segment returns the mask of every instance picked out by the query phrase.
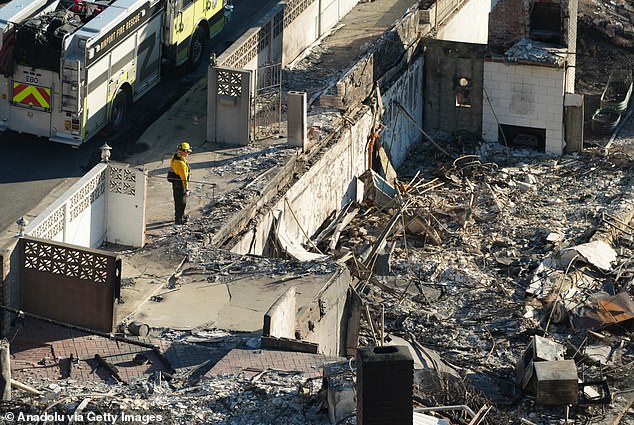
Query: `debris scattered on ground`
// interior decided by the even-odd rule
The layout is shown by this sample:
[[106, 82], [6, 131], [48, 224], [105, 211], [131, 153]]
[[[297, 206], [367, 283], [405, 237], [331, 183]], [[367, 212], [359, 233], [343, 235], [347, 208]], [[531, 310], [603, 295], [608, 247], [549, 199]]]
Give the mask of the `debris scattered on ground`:
[[[409, 337], [428, 350], [429, 364], [443, 364], [447, 369], [422, 368], [415, 381], [415, 399], [418, 406], [466, 405], [475, 411], [493, 405], [483, 423], [494, 424], [616, 423], [615, 418], [632, 421], [632, 389], [634, 385], [634, 352], [632, 336], [634, 277], [634, 225], [621, 219], [623, 209], [632, 206], [632, 144], [615, 150], [589, 149], [582, 154], [555, 157], [524, 150], [508, 150], [498, 145], [485, 145], [474, 151], [447, 136], [433, 136], [460, 159], [451, 162], [423, 144], [414, 149], [393, 187], [397, 202], [377, 206], [371, 203], [351, 206], [349, 221], [343, 216], [321, 247], [348, 262], [362, 279], [357, 288], [367, 306], [370, 320], [384, 313], [382, 333]], [[193, 373], [171, 376], [159, 373], [124, 384], [89, 383], [66, 379], [53, 382], [26, 380], [22, 383], [46, 394], [40, 398], [25, 393], [18, 401], [3, 403], [4, 412], [70, 415], [126, 414], [161, 423], [240, 423], [329, 424], [321, 381], [267, 369], [254, 376], [241, 375], [191, 379]], [[241, 256], [207, 246], [203, 240], [256, 197], [269, 168], [295, 154], [295, 150], [270, 147], [261, 152], [245, 146], [243, 159], [218, 166], [214, 172], [235, 174], [234, 182], [242, 187], [220, 194], [208, 187], [201, 188], [202, 194], [213, 200], [200, 219], [180, 231], [177, 237], [159, 241], [171, 255], [186, 255], [190, 265], [182, 273], [199, 273], [210, 282], [224, 282], [254, 272], [277, 276], [331, 273], [336, 266], [327, 262], [304, 262]], [[583, 402], [570, 409], [563, 406], [546, 407], [536, 404], [537, 393], [526, 396], [514, 370], [528, 347], [541, 337], [562, 348], [554, 358], [544, 358], [544, 362], [573, 362], [583, 382]], [[632, 61], [631, 53], [596, 48], [593, 37], [581, 34], [577, 67], [578, 89], [599, 96], [605, 85], [606, 70], [617, 60]], [[632, 39], [631, 25], [621, 24], [632, 12], [626, 2], [581, 2], [580, 28], [592, 28], [624, 46]], [[336, 77], [329, 65], [311, 82], [302, 71], [322, 64], [327, 52], [316, 46], [305, 60], [284, 74], [288, 86], [318, 94]], [[228, 347], [241, 344], [258, 351], [258, 342], [215, 329], [202, 329], [191, 332], [163, 331], [161, 337], [167, 341]], [[464, 419], [450, 412], [424, 413], [442, 423], [460, 423]], [[374, 326], [366, 321], [361, 332], [361, 345], [375, 344]], [[606, 227], [616, 237], [597, 243], [592, 237]], [[540, 53], [525, 44], [515, 53]], [[317, 127], [327, 130], [333, 121], [323, 118]]]

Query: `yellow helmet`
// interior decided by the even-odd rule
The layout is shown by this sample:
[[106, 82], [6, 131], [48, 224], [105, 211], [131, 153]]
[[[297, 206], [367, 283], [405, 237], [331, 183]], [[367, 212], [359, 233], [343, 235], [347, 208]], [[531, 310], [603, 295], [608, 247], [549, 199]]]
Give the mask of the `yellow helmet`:
[[192, 152], [192, 150], [188, 142], [181, 142], [177, 147], [177, 148], [179, 151], [188, 152]]

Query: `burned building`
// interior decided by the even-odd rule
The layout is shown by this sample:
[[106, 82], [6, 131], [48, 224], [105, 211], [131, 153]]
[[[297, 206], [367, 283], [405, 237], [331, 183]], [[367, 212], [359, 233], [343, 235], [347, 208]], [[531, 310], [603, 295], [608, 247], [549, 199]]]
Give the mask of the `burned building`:
[[[554, 2], [511, 0], [500, 0], [492, 6], [480, 3], [476, 11], [463, 6], [453, 21], [453, 25], [441, 24], [435, 35], [426, 39], [424, 126], [430, 130], [439, 130], [452, 134], [457, 138], [465, 132], [485, 141], [520, 147], [528, 147], [557, 154], [575, 149], [582, 137], [582, 98], [574, 93], [575, 80], [577, 0]], [[461, 32], [461, 27], [469, 27], [471, 31]]]
[[500, 142], [510, 146], [525, 146], [552, 153], [562, 153], [566, 144], [567, 139], [565, 106], [577, 103], [567, 98], [574, 98], [575, 70], [577, 0], [547, 1], [501, 0], [493, 8], [489, 16], [488, 51], [484, 63], [484, 98], [482, 122], [482, 136], [485, 141]]

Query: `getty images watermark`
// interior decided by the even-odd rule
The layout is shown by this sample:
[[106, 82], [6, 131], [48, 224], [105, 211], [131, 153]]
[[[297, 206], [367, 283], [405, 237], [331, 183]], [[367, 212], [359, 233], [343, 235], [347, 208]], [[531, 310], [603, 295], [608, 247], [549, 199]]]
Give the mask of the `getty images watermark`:
[[48, 413], [32, 414], [21, 412], [16, 413], [8, 412], [0, 415], [0, 420], [4, 419], [7, 423], [11, 422], [16, 423], [27, 423], [29, 424], [41, 422], [46, 423], [67, 423], [72, 421], [77, 423], [88, 422], [94, 422], [102, 424], [116, 424], [121, 423], [142, 424], [146, 425], [159, 423], [163, 421], [163, 416], [159, 414], [136, 414], [116, 413], [118, 414], [89, 412], [83, 413], [65, 414], [56, 412]]

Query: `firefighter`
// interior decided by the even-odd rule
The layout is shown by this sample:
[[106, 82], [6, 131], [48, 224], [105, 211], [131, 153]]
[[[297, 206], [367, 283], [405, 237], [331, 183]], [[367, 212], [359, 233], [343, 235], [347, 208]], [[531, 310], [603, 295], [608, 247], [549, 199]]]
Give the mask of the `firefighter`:
[[171, 163], [171, 168], [168, 173], [168, 179], [172, 184], [174, 201], [175, 215], [175, 224], [179, 225], [183, 224], [187, 221], [188, 217], [184, 215], [187, 198], [190, 194], [189, 185], [190, 167], [187, 160], [188, 155], [193, 151], [188, 142], [182, 142], [177, 147], [177, 152], [172, 156]]
[[224, 7], [224, 18], [225, 24], [230, 22], [231, 20], [234, 8], [232, 4], [231, 0], [227, 0], [227, 1]]

